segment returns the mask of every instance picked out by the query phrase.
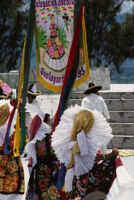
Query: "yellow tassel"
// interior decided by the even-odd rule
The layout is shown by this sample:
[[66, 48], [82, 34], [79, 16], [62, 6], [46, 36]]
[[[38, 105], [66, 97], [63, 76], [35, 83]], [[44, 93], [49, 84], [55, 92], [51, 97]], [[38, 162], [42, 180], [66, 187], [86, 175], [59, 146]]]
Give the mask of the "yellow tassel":
[[89, 74], [89, 79], [90, 77], [90, 68], [88, 55], [87, 40], [86, 30], [85, 21], [85, 12], [83, 7], [82, 25], [82, 29], [83, 37], [83, 43], [84, 53], [85, 65], [87, 69], [87, 74]]

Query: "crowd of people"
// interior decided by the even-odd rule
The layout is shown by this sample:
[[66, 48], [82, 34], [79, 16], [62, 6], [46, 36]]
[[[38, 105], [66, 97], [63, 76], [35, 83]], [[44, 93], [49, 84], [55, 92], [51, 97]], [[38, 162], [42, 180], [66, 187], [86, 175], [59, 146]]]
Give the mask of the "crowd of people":
[[[108, 121], [112, 121], [111, 120], [106, 104], [98, 92], [101, 88], [101, 86], [96, 86], [91, 82], [88, 89], [84, 92], [87, 96], [82, 100], [81, 106], [75, 105], [66, 109], [63, 114], [57, 127], [53, 130], [50, 114], [43, 112], [42, 111], [36, 97], [42, 93], [37, 90], [35, 84], [30, 85], [27, 94], [27, 101], [25, 109], [26, 115], [26, 124], [28, 139], [28, 141], [25, 147], [25, 154], [29, 160], [28, 165], [30, 176], [25, 195], [25, 200], [76, 200], [87, 199], [86, 196], [89, 195], [94, 196], [94, 192], [101, 192], [99, 198], [104, 199], [110, 188], [113, 180], [114, 180], [116, 167], [115, 168], [116, 158], [119, 153], [117, 148], [112, 149], [112, 151], [108, 153], [106, 147], [109, 142], [112, 138], [112, 130]], [[24, 176], [24, 171], [20, 156], [15, 157], [13, 153], [14, 132], [16, 120], [16, 111], [11, 124], [9, 127], [9, 122], [11, 119], [13, 108], [10, 102], [11, 93], [11, 89], [7, 84], [0, 80], [0, 199], [9, 200], [21, 200], [22, 196], [24, 196], [25, 189]], [[6, 138], [9, 133], [8, 147], [7, 145], [8, 153], [5, 149]], [[10, 132], [8, 133], [9, 128], [10, 128]]]

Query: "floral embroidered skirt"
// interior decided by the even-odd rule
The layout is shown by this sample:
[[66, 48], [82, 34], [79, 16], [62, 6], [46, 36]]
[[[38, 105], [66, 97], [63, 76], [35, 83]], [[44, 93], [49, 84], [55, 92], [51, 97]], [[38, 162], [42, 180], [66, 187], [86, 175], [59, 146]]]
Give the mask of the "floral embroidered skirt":
[[66, 194], [67, 200], [72, 200], [76, 197], [80, 196], [83, 197], [89, 193], [93, 191], [101, 191], [105, 193], [106, 194], [108, 193], [115, 176], [116, 171], [115, 162], [115, 158], [114, 158], [110, 160], [104, 160], [102, 163], [98, 164], [96, 163], [91, 171], [88, 173], [81, 176], [79, 178], [75, 177], [73, 181], [73, 191], [70, 191], [72, 192]]
[[28, 186], [28, 189], [25, 200], [60, 200], [60, 196], [55, 186], [54, 185], [54, 179], [53, 174], [51, 170], [48, 166], [43, 163], [38, 163], [33, 169], [31, 174]]
[[5, 155], [4, 152], [0, 146], [0, 194], [23, 194], [24, 192], [24, 173], [23, 168], [20, 157], [14, 157], [14, 155], [13, 154]]

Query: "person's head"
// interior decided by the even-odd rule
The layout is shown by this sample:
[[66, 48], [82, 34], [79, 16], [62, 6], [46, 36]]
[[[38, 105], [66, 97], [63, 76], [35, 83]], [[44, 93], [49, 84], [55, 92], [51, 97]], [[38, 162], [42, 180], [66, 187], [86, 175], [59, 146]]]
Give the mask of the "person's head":
[[46, 113], [44, 118], [44, 122], [50, 125], [51, 125], [51, 123], [50, 114]]
[[55, 15], [52, 14], [50, 20], [51, 18], [51, 23], [54, 24], [55, 22]]
[[88, 88], [88, 89], [83, 93], [87, 95], [92, 93], [99, 94], [98, 90], [99, 91], [102, 87], [101, 85], [95, 85], [93, 82], [89, 83]]
[[66, 25], [68, 22], [68, 15], [65, 13], [62, 18], [63, 18], [63, 19]]
[[27, 94], [28, 102], [30, 103], [34, 102], [32, 101], [36, 99], [36, 95], [37, 96], [41, 94], [41, 92], [36, 90], [36, 85], [32, 84], [31, 84], [28, 89]]
[[32, 103], [35, 98], [36, 100], [36, 96], [35, 96], [28, 94], [27, 96], [29, 104], [30, 103]]

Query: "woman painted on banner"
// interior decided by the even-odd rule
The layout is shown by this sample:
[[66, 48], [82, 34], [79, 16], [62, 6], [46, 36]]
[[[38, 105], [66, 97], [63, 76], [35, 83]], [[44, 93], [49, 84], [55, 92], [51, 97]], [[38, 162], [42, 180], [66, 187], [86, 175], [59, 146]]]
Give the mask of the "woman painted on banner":
[[62, 42], [60, 40], [58, 33], [58, 27], [55, 23], [55, 15], [52, 14], [50, 18], [51, 22], [50, 26], [49, 27], [49, 37], [47, 45], [47, 49], [45, 55], [44, 61], [47, 66], [52, 69], [56, 71], [60, 71], [64, 69], [66, 67], [67, 63], [67, 59], [68, 59], [63, 46]]
[[118, 154], [117, 148], [114, 148], [111, 153], [105, 154], [101, 154], [97, 152], [102, 144], [106, 145], [110, 140], [113, 137], [111, 128], [102, 114], [96, 111], [91, 111], [75, 105], [65, 110], [58, 125], [53, 133], [52, 138], [52, 146], [58, 159], [59, 159], [61, 163], [64, 163], [67, 169], [65, 177], [65, 182], [64, 189], [66, 193], [66, 199], [68, 200], [81, 199], [85, 196], [91, 192], [96, 191], [100, 191], [106, 194], [108, 193], [115, 175], [116, 167], [115, 168], [116, 157]]
[[9, 142], [7, 148], [7, 150], [11, 153], [6, 152], [5, 154], [4, 144], [5, 138], [9, 120], [10, 120], [10, 115], [12, 115], [13, 106], [11, 106], [10, 101], [11, 100], [6, 100], [2, 99], [4, 100], [0, 100], [0, 199], [7, 200], [20, 200], [23, 198], [24, 190], [24, 174], [23, 167], [22, 165], [20, 156], [15, 157], [13, 154], [13, 142], [14, 136], [13, 138], [14, 132], [14, 128], [16, 121], [16, 112], [15, 114], [11, 125], [9, 138]]

